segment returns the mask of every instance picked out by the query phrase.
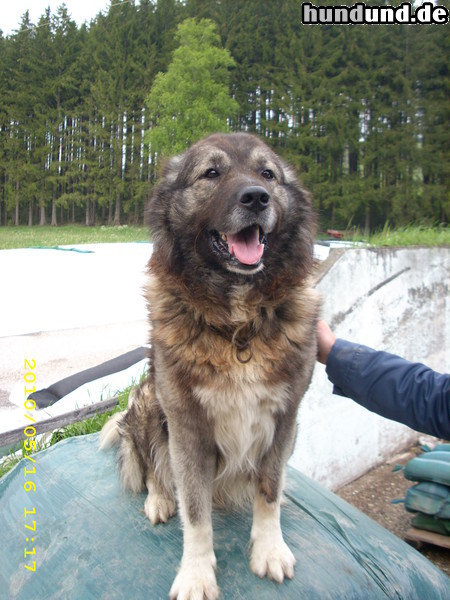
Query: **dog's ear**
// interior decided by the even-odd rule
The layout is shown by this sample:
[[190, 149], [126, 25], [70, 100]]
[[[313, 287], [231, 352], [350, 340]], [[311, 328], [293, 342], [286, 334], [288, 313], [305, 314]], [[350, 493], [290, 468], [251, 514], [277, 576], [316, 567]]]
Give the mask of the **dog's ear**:
[[172, 190], [178, 178], [180, 169], [183, 161], [184, 154], [174, 156], [165, 160], [159, 172], [156, 186], [153, 188], [146, 205], [145, 216], [145, 223], [153, 230], [157, 229], [161, 224], [167, 222], [166, 213], [169, 207]]
[[281, 160], [281, 164], [283, 172], [284, 179], [286, 184], [291, 185], [293, 184], [298, 186], [299, 184], [298, 178], [296, 173], [293, 167], [291, 166], [283, 160]]
[[282, 159], [281, 164], [283, 171], [284, 183], [294, 189], [296, 193], [301, 195], [301, 199], [306, 202], [312, 205], [311, 195], [303, 186], [297, 175], [297, 174], [294, 168], [283, 160]]
[[168, 184], [174, 184], [181, 170], [181, 164], [183, 160], [184, 155], [176, 155], [167, 160], [164, 165], [161, 174], [161, 179], [165, 181]]
[[175, 242], [172, 235], [169, 214], [171, 207], [173, 196], [176, 192], [176, 183], [184, 158], [183, 154], [167, 159], [160, 170], [157, 185], [153, 188], [149, 199], [146, 204], [144, 222], [150, 229], [152, 233], [152, 240], [154, 244], [154, 252], [158, 251], [160, 258], [160, 264], [165, 266], [169, 270], [174, 271], [174, 246]]
[[183, 154], [166, 159], [159, 171], [157, 183], [153, 189], [146, 205], [145, 216], [145, 223], [153, 230], [157, 230], [162, 224], [167, 222], [166, 213], [169, 207], [172, 190], [178, 178], [179, 174], [184, 158]]

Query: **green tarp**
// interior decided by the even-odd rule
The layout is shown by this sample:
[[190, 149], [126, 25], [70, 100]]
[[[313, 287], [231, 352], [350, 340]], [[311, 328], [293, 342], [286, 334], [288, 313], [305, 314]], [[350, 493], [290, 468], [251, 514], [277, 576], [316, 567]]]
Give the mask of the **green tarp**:
[[[29, 460], [23, 460], [0, 481], [0, 598], [29, 600], [166, 599], [182, 555], [182, 535], [178, 516], [166, 524], [153, 527], [143, 514], [144, 496], [130, 496], [120, 490], [114, 452], [98, 452], [98, 434], [63, 441], [35, 456], [35, 474], [25, 476], [24, 469], [34, 466]], [[392, 598], [406, 600], [450, 599], [450, 579], [412, 548], [336, 496], [293, 469], [288, 469], [286, 480], [286, 502], [282, 509], [282, 526], [286, 541], [296, 556], [297, 564], [294, 579], [280, 585], [252, 574], [248, 562], [251, 513], [232, 513], [214, 512], [213, 520], [218, 582], [222, 598], [227, 600], [352, 599]], [[33, 481], [37, 490], [24, 491], [26, 481]], [[24, 567], [31, 564], [36, 560], [36, 572], [30, 572]], [[24, 558], [24, 548], [35, 553]], [[35, 520], [35, 531], [25, 528], [25, 524], [32, 528]]]

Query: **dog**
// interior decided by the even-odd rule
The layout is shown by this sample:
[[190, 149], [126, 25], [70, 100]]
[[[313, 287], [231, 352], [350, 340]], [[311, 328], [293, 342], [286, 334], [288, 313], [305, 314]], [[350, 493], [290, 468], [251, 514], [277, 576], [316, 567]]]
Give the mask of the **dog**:
[[212, 508], [253, 504], [250, 568], [257, 575], [279, 581], [293, 577], [295, 558], [284, 541], [280, 525], [280, 506], [285, 465], [295, 445], [297, 409], [310, 381], [316, 357], [316, 326], [320, 300], [310, 281], [315, 217], [310, 199], [291, 169], [261, 140], [246, 133], [213, 134], [190, 147], [184, 154], [169, 159], [147, 205], [147, 219], [153, 234], [153, 247], [145, 293], [150, 317], [151, 341], [148, 376], [130, 396], [128, 410], [111, 417], [101, 432], [101, 448], [118, 445], [118, 460], [123, 487], [136, 493], [147, 490], [144, 511], [152, 524], [168, 521], [178, 507], [183, 527], [184, 546], [181, 565], [170, 591], [170, 599], [214, 599], [220, 596], [215, 574], [216, 561], [213, 548]]

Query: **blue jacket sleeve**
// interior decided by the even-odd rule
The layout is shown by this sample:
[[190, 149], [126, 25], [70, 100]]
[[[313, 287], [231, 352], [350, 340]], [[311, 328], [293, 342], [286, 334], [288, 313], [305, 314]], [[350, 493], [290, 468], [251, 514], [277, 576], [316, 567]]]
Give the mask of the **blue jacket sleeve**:
[[343, 340], [337, 339], [329, 355], [326, 366], [326, 371], [329, 379], [334, 385], [334, 393], [349, 397], [372, 412], [407, 425], [416, 430], [441, 438], [450, 439], [450, 375], [440, 374], [419, 363], [412, 363], [397, 356]]

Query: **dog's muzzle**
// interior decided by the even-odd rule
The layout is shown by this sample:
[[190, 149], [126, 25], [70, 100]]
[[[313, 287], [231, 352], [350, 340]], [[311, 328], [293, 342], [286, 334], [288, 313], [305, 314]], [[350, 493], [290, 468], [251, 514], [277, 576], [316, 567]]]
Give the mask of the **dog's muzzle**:
[[263, 267], [263, 256], [268, 246], [267, 235], [273, 231], [277, 218], [270, 194], [266, 188], [260, 185], [254, 184], [252, 185], [245, 185], [237, 192], [231, 205], [229, 214], [222, 225], [210, 231], [210, 246], [213, 252], [220, 261], [228, 270], [242, 274], [251, 275], [260, 271]]

